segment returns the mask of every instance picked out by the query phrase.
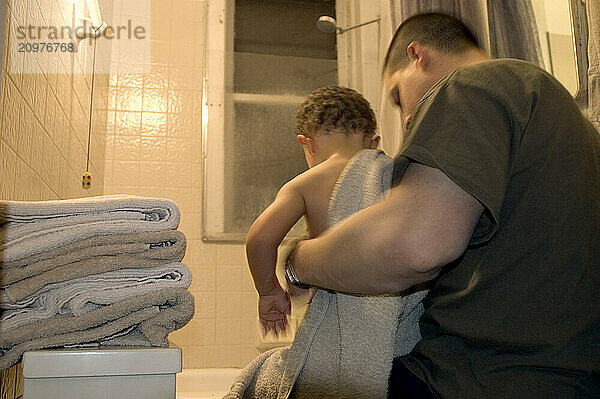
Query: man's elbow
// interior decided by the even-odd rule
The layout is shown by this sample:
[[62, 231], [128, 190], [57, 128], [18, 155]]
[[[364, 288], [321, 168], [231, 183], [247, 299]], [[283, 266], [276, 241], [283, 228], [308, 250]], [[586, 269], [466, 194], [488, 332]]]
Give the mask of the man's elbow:
[[431, 242], [424, 240], [412, 242], [407, 246], [402, 248], [398, 245], [392, 255], [394, 259], [393, 262], [398, 265], [403, 265], [416, 275], [430, 276], [430, 278], [434, 278], [441, 270], [446, 265], [459, 257], [464, 251], [466, 247], [457, 243], [439, 242], [441, 241]]

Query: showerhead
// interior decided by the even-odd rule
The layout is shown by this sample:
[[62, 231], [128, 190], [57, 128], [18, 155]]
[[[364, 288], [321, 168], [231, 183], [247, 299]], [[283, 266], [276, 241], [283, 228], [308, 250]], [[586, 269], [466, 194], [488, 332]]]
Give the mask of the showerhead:
[[333, 33], [337, 31], [338, 29], [335, 19], [329, 16], [322, 15], [324, 16], [320, 16], [316, 24], [318, 30], [325, 33]]
[[324, 15], [319, 17], [316, 24], [318, 30], [322, 32], [329, 33], [335, 33], [341, 35], [350, 30], [367, 25], [380, 21], [381, 20], [380, 16], [372, 20], [349, 27], [345, 27], [337, 26], [337, 22], [334, 18], [329, 16]]

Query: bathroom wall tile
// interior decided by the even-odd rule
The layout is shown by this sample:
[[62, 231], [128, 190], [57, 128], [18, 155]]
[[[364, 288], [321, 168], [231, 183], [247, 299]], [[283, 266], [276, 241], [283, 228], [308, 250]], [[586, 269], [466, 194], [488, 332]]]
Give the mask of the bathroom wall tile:
[[185, 66], [190, 66], [194, 65], [195, 58], [195, 54], [197, 50], [197, 45], [192, 36], [190, 36], [189, 31], [181, 31], [178, 29], [188, 29], [188, 24], [176, 24], [175, 27], [171, 27], [171, 28], [175, 35], [181, 36], [182, 38], [174, 37], [170, 47], [170, 60], [172, 65]]
[[214, 361], [215, 360], [218, 348], [213, 345], [211, 346], [195, 346], [187, 347], [183, 348], [183, 368], [201, 368], [216, 367]]
[[8, 13], [7, 27], [6, 25], [8, 37], [8, 43], [6, 53], [6, 58], [4, 62], [4, 68], [10, 78], [17, 87], [21, 87], [21, 76], [23, 69], [23, 58], [22, 53], [19, 53], [18, 42], [16, 32], [17, 28], [22, 23], [18, 22], [16, 11], [10, 12], [10, 9]]
[[166, 136], [167, 132], [167, 114], [164, 112], [143, 112], [141, 120], [141, 134], [144, 136]]
[[167, 89], [163, 89], [143, 88], [143, 112], [167, 112], [167, 101], [168, 93]]
[[242, 245], [232, 244], [223, 244], [217, 246], [216, 260], [217, 264], [224, 265], [236, 265], [241, 263], [243, 247]]
[[116, 109], [123, 111], [142, 111], [142, 89], [133, 87], [125, 87], [119, 86], [116, 102]]
[[21, 129], [21, 121], [22, 99], [11, 80], [9, 82], [6, 93], [5, 107], [2, 127], [1, 132], [2, 137], [3, 137], [8, 145], [14, 150], [17, 148], [17, 144], [18, 134]]
[[241, 288], [243, 293], [251, 292], [255, 292], [255, 289], [252, 277], [248, 265], [247, 267], [247, 264], [241, 266]]
[[216, 312], [216, 297], [214, 293], [197, 291], [191, 291], [195, 299], [195, 318], [204, 319], [212, 319], [214, 320]]
[[[160, 59], [156, 59], [151, 56], [150, 61], [151, 63], [149, 72], [143, 74], [143, 85], [145, 88], [164, 89], [168, 88], [169, 76], [169, 68], [167, 64], [168, 59], [164, 62]], [[165, 54], [165, 50], [160, 46], [165, 46], [168, 50], [169, 42], [163, 42], [151, 41], [150, 47], [152, 54]]]
[[215, 296], [216, 298], [216, 313], [219, 317], [217, 318], [241, 318], [241, 292], [217, 292]]
[[[182, 366], [185, 370], [185, 368], [203, 368], [201, 359], [203, 358], [203, 347], [182, 347]], [[209, 367], [208, 365], [203, 367]]]
[[117, 81], [119, 86], [123, 86], [135, 88], [144, 88], [144, 78], [143, 74], [128, 72], [117, 73]]
[[40, 169], [42, 180], [49, 185], [54, 186], [54, 177], [55, 175], [53, 167], [53, 159], [58, 156], [58, 152], [54, 144], [48, 135], [42, 129], [38, 134], [41, 138], [40, 142], [41, 150]]
[[241, 292], [241, 272], [239, 266], [228, 267], [230, 266], [219, 266], [216, 271], [216, 288], [217, 292], [225, 293], [230, 292], [234, 292], [238, 293]]
[[242, 345], [241, 332], [242, 318], [217, 318], [215, 323], [216, 339], [216, 345]]
[[[5, 142], [0, 137], [0, 177], [8, 176], [10, 166], [9, 165], [9, 158], [10, 154], [7, 152], [10, 150]], [[13, 190], [11, 186], [12, 182], [8, 179], [4, 180], [4, 177], [0, 185], [0, 199], [5, 200], [9, 200]]]
[[214, 294], [216, 287], [216, 267], [194, 267], [191, 268], [193, 276], [191, 285], [189, 289], [195, 292], [209, 292]]
[[30, 166], [33, 170], [38, 171], [42, 174], [42, 160], [44, 151], [51, 151], [51, 147], [46, 147], [51, 143], [44, 130], [35, 117], [31, 121], [32, 125], [29, 127], [31, 132], [29, 146], [30, 150], [28, 151], [31, 155], [30, 162]]
[[3, 153], [5, 164], [5, 168], [6, 173], [2, 176], [2, 180], [4, 188], [4, 194], [6, 199], [15, 199], [15, 189], [17, 174], [17, 168], [18, 158], [16, 154], [4, 141], [3, 149]]
[[138, 180], [139, 174], [139, 161], [122, 161], [114, 160], [113, 163], [113, 172], [111, 180], [112, 184], [117, 185], [125, 186], [134, 184]]
[[0, 67], [1, 90], [0, 91], [0, 137], [2, 137], [2, 128], [6, 104], [5, 106], [5, 100], [7, 96], [7, 85], [9, 85], [9, 80], [7, 75], [3, 68]]
[[180, 187], [178, 188], [187, 187], [191, 187], [192, 183], [191, 180], [192, 176], [192, 172], [190, 167], [185, 162], [181, 162], [176, 158], [169, 158], [167, 153], [167, 161], [165, 165], [167, 176], [169, 176], [169, 185], [173, 187]]
[[145, 135], [143, 134], [141, 138], [141, 148], [140, 161], [157, 161], [162, 162], [166, 161], [166, 137], [164, 137], [153, 135]]
[[262, 353], [254, 346], [250, 345], [242, 345], [240, 349], [240, 362], [239, 367], [244, 367]]
[[[170, 60], [170, 55], [169, 50], [170, 46], [170, 42], [166, 40], [151, 40], [149, 46], [148, 61], [152, 70], [156, 67], [160, 67], [160, 70], [154, 78], [151, 72], [148, 80], [145, 80], [145, 87], [164, 88], [168, 87], [168, 77], [169, 71], [168, 67]], [[155, 37], [154, 32], [152, 32], [152, 39]]]
[[140, 157], [141, 141], [141, 137], [133, 137], [123, 136], [119, 135], [114, 137], [114, 160], [123, 161], [138, 161]]
[[169, 339], [176, 343], [179, 346], [192, 346], [215, 345], [215, 324], [213, 320], [207, 319], [194, 319], [181, 329], [174, 332], [169, 335]]
[[104, 153], [106, 161], [105, 165], [110, 161], [111, 161], [111, 163], [114, 158], [114, 144], [116, 136], [113, 134], [107, 134], [106, 138], [105, 139], [105, 151]]
[[187, 208], [182, 208], [182, 217], [180, 223], [179, 229], [185, 234], [188, 239], [192, 239], [196, 240], [200, 239], [201, 221], [200, 214], [191, 212], [191, 209]]
[[257, 315], [253, 317], [245, 317], [241, 319], [241, 339], [242, 345], [252, 345], [256, 348], [260, 344], [261, 340], [262, 332], [262, 327], [259, 319]]
[[137, 182], [140, 186], [151, 187], [160, 187], [163, 183], [166, 177], [166, 170], [164, 162], [140, 161], [140, 167], [139, 178]]
[[[172, 89], [168, 89], [168, 112], [177, 114], [185, 116], [192, 114], [193, 110], [193, 97], [194, 91], [191, 89]], [[188, 76], [188, 86], [190, 81]]]
[[[178, 188], [166, 187], [163, 191], [165, 197], [171, 199], [176, 202], [181, 209], [189, 210], [190, 206], [190, 199], [191, 195], [189, 191], [185, 188]], [[167, 180], [170, 178], [167, 174]]]
[[[193, 240], [201, 240], [202, 234], [202, 215], [200, 212], [192, 213], [194, 210], [199, 209], [192, 206], [191, 208], [193, 211], [186, 213], [190, 216], [186, 218], [186, 222], [190, 227], [187, 233], [188, 237]], [[193, 193], [192, 196], [193, 198]]]
[[241, 357], [240, 355], [241, 345], [220, 345], [218, 346], [207, 346], [202, 352], [205, 358], [203, 363], [211, 365], [210, 367], [239, 367]]
[[115, 130], [115, 134], [119, 135], [123, 135], [136, 136], [140, 134], [141, 130], [142, 116], [142, 112], [116, 111]]
[[255, 290], [251, 292], [242, 292], [241, 297], [242, 302], [241, 303], [241, 314], [243, 318], [254, 318], [258, 317], [258, 298], [259, 298], [258, 294]]
[[[116, 82], [111, 81], [111, 85], [109, 88], [108, 97], [108, 109], [114, 111], [116, 108], [116, 103], [118, 96], [118, 86], [116, 86]], [[116, 79], [113, 77], [118, 75], [117, 74], [113, 74], [115, 75], [111, 75], [111, 79]], [[115, 83], [114, 86], [112, 83]]]
[[194, 134], [194, 122], [192, 113], [188, 109], [188, 113], [183, 112], [169, 113], [167, 115], [167, 133], [169, 137], [171, 137], [189, 140]]
[[221, 245], [217, 244], [203, 244], [200, 250], [199, 258], [201, 266], [215, 266], [217, 263], [217, 248]]
[[199, 229], [198, 230], [198, 239], [201, 239], [203, 204], [202, 206], [203, 197], [202, 199], [203, 193], [201, 187], [201, 183], [202, 177], [201, 172], [196, 171], [193, 164], [192, 167], [192, 175], [191, 204], [191, 208], [193, 212], [197, 212], [200, 219], [198, 222]]

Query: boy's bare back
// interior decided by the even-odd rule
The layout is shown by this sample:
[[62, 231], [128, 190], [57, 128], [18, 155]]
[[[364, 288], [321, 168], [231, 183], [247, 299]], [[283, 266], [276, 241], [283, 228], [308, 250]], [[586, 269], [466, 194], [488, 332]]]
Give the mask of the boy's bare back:
[[298, 176], [288, 183], [293, 186], [295, 192], [302, 196], [305, 206], [305, 214], [307, 222], [309, 236], [313, 238], [319, 235], [328, 228], [328, 212], [329, 202], [333, 189], [338, 178], [350, 158], [341, 156], [337, 154], [319, 164], [309, 169]]

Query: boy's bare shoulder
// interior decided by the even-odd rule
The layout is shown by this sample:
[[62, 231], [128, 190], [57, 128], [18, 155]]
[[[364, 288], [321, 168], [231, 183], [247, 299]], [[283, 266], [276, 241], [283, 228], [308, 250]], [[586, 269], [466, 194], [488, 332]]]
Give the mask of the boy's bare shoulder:
[[346, 161], [343, 162], [327, 160], [313, 167], [298, 175], [285, 185], [289, 184], [291, 188], [298, 190], [303, 193], [308, 191], [313, 192], [315, 187], [321, 187], [335, 182], [345, 165]]

